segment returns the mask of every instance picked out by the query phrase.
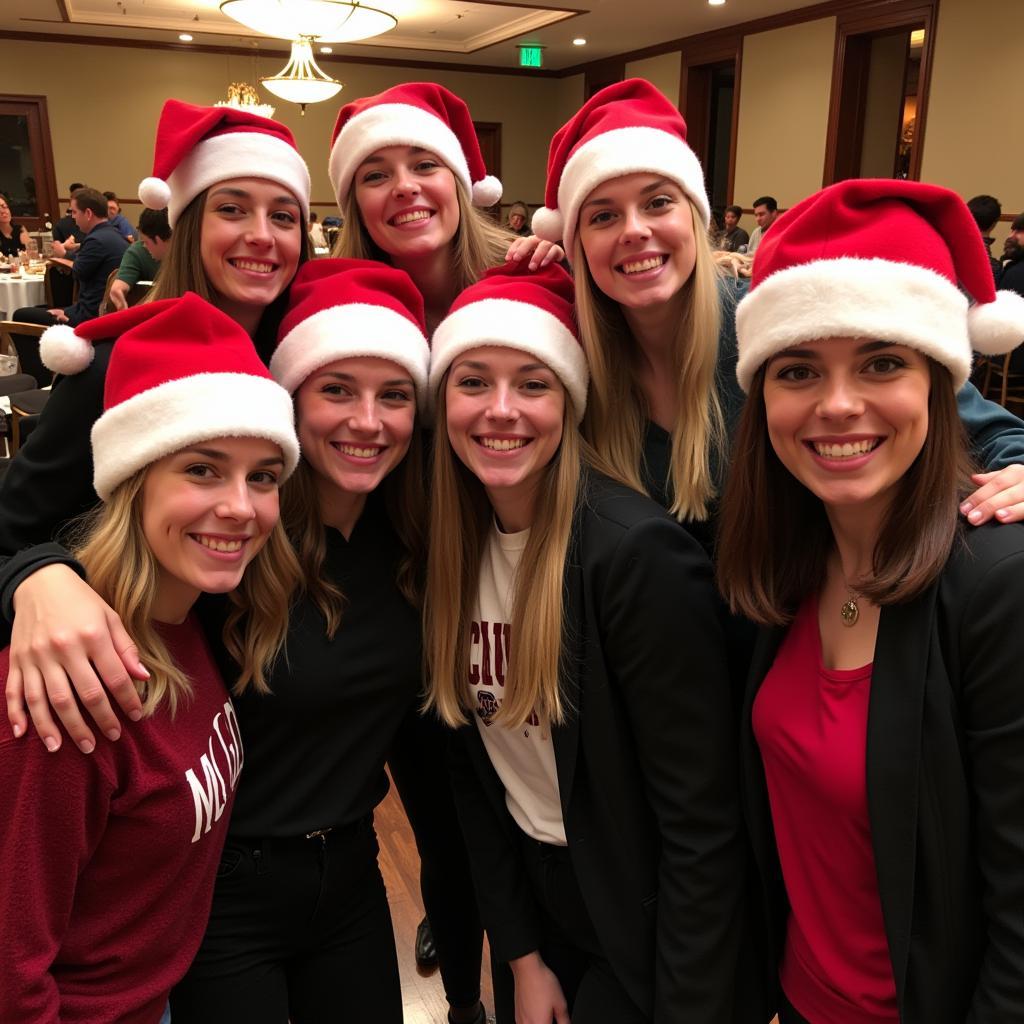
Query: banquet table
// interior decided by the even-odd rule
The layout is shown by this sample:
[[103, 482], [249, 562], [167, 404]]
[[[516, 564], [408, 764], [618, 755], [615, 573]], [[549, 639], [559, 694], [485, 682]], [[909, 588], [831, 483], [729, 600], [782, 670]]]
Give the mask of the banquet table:
[[45, 302], [44, 275], [32, 275], [20, 276], [6, 273], [0, 275], [0, 320], [9, 320], [13, 312], [21, 307], [39, 305]]

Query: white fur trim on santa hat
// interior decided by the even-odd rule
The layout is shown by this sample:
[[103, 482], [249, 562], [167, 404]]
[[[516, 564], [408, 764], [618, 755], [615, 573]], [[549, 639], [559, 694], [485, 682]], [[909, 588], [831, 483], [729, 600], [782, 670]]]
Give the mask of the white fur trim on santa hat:
[[972, 306], [968, 314], [968, 328], [971, 346], [977, 352], [988, 355], [1004, 354], [1017, 347], [1024, 339], [1024, 298], [1015, 292], [1004, 290], [996, 292], [995, 302], [979, 303]]
[[49, 327], [40, 337], [39, 350], [40, 357], [44, 365], [55, 373], [64, 374], [76, 374], [87, 368], [94, 358], [94, 348], [92, 343], [78, 336], [69, 324], [60, 324]]
[[547, 365], [560, 379], [572, 398], [578, 423], [582, 419], [586, 406], [589, 372], [582, 346], [572, 333], [555, 317], [533, 304], [511, 299], [482, 299], [460, 308], [448, 316], [435, 331], [431, 342], [430, 393], [435, 395], [446, 372], [459, 355], [473, 349], [488, 346], [508, 347], [528, 353]]
[[240, 373], [204, 373], [172, 380], [142, 392], [104, 412], [94, 425], [91, 434], [94, 463], [94, 488], [101, 499], [107, 501], [118, 485], [156, 460], [193, 444], [222, 437], [264, 437], [280, 446], [286, 465], [280, 478], [282, 483], [296, 467], [299, 455], [291, 397], [281, 386], [266, 378]]
[[294, 393], [313, 372], [337, 360], [362, 356], [391, 360], [408, 371], [415, 384], [421, 404], [425, 398], [430, 352], [426, 339], [410, 320], [390, 308], [362, 303], [354, 303], [323, 309], [303, 320], [282, 339], [270, 361], [270, 372], [289, 393]]
[[948, 279], [921, 266], [878, 259], [844, 258], [821, 260], [784, 269], [759, 282], [737, 306], [736, 323], [739, 354], [736, 373], [741, 387], [747, 392], [755, 372], [772, 356], [802, 342], [833, 337], [858, 337], [883, 340], [917, 349], [950, 369], [957, 390], [968, 380], [972, 351], [967, 326], [968, 299]]
[[263, 132], [237, 131], [211, 137], [197, 144], [167, 178], [170, 195], [167, 205], [169, 223], [172, 227], [186, 206], [202, 191], [214, 184], [235, 178], [258, 178], [278, 183], [290, 191], [300, 203], [304, 224], [309, 218], [310, 177], [306, 163], [295, 148], [283, 140]]
[[370, 155], [381, 148], [400, 145], [421, 147], [435, 153], [453, 172], [468, 194], [472, 196], [472, 184], [465, 155], [456, 134], [438, 117], [410, 104], [388, 103], [370, 107], [351, 118], [340, 131], [332, 147], [329, 162], [329, 175], [336, 192], [339, 209], [343, 208], [357, 168]]
[[597, 186], [611, 179], [634, 173], [648, 172], [664, 175], [678, 184], [699, 210], [705, 229], [710, 223], [710, 212], [701, 165], [693, 151], [679, 137], [656, 128], [637, 126], [610, 130], [596, 136], [578, 148], [566, 162], [558, 187], [558, 207], [563, 219], [563, 235], [566, 252], [571, 254], [580, 208], [587, 197]]

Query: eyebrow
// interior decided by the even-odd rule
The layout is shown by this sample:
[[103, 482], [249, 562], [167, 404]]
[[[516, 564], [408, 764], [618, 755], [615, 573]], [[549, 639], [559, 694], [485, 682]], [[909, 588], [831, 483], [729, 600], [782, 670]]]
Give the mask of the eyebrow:
[[[322, 374], [321, 378], [331, 378], [348, 383], [355, 383], [356, 379], [353, 375], [331, 371]], [[401, 385], [415, 387], [414, 381], [410, 378], [397, 378], [390, 380], [384, 381], [381, 386], [390, 387]]]
[[[669, 178], [661, 178], [641, 189], [640, 195], [648, 195], [667, 185], [674, 184]], [[615, 200], [608, 198], [599, 198], [586, 201], [581, 209], [585, 209], [589, 206], [606, 206], [613, 205]]]
[[[485, 362], [467, 360], [459, 363], [458, 366], [482, 372], [489, 370], [490, 366]], [[533, 363], [525, 364], [516, 369], [520, 373], [541, 370], [552, 372], [549, 366], [544, 363], [537, 362]]]
[[[195, 454], [219, 462], [226, 462], [231, 457], [226, 453], [215, 449], [196, 447], [182, 450], [182, 454]], [[257, 461], [256, 465], [260, 466], [283, 465], [284, 461], [283, 456], [271, 456]]]
[[[772, 356], [769, 362], [783, 358], [796, 358], [813, 359], [820, 358], [820, 351], [813, 349], [789, 348]], [[901, 344], [897, 341], [872, 340], [859, 345], [855, 350], [855, 355], [861, 355], [888, 348]]]
[[[223, 194], [241, 198], [251, 198], [251, 194], [248, 190], [232, 187], [224, 186], [213, 191], [209, 195], [211, 198]], [[281, 194], [273, 199], [273, 203], [278, 203], [290, 205], [298, 208], [300, 204], [295, 198], [288, 194]]]
[[[360, 163], [359, 168], [368, 164], [378, 164], [384, 162], [384, 158], [374, 154], [371, 154]], [[422, 147], [412, 146], [408, 146], [406, 152], [410, 155], [416, 155], [433, 152]]]

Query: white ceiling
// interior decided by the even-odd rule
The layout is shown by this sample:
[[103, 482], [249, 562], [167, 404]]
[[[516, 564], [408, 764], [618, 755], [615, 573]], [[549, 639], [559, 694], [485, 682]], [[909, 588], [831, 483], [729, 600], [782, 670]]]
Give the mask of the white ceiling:
[[[666, 41], [814, 4], [815, 0], [726, 0], [724, 6], [711, 7], [703, 0], [535, 0], [370, 0], [364, 2], [392, 12], [400, 22], [394, 31], [361, 43], [333, 45], [334, 57], [421, 60], [505, 67], [518, 65], [516, 44], [531, 43], [544, 45], [544, 67], [559, 70], [585, 62], [657, 45]], [[250, 32], [219, 12], [219, 0], [3, 0], [0, 4], [0, 31], [149, 41], [178, 45], [234, 47], [250, 52], [256, 39], [263, 50], [285, 52], [284, 42]], [[194, 35], [191, 45], [178, 42], [180, 31]], [[586, 37], [587, 46], [573, 46], [573, 38]]]

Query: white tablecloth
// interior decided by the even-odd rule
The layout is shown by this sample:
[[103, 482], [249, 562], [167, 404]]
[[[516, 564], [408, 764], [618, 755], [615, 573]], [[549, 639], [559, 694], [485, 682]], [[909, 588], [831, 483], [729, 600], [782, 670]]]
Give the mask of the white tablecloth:
[[0, 320], [9, 320], [12, 313], [21, 307], [39, 305], [45, 302], [44, 277], [40, 276], [19, 277], [9, 274], [0, 274]]

